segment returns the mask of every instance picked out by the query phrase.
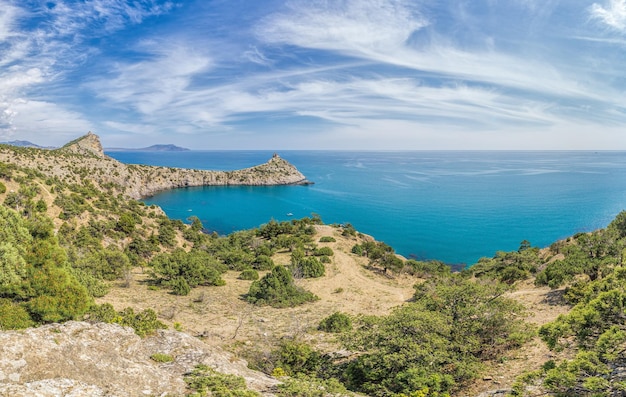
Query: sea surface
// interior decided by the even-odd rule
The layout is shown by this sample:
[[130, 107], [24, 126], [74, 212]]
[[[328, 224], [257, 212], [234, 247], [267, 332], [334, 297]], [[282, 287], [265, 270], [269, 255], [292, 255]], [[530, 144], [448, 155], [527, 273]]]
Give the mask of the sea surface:
[[[473, 264], [481, 257], [491, 257], [498, 251], [516, 250], [522, 240], [529, 240], [533, 246], [543, 247], [568, 236], [605, 227], [618, 213], [626, 208], [626, 152], [608, 151], [403, 151], [394, 152], [318, 151], [282, 151], [279, 155], [295, 165], [315, 185], [305, 186], [238, 187], [202, 187], [171, 190], [146, 199], [145, 203], [160, 205], [171, 218], [185, 220], [196, 215], [207, 229], [223, 234], [259, 226], [273, 219], [281, 221], [318, 214], [325, 223], [350, 223], [358, 230], [388, 244], [402, 255], [419, 259], [437, 259], [450, 264]], [[230, 170], [253, 166], [268, 161], [273, 153], [268, 151], [190, 151], [186, 152], [106, 152], [111, 156], [125, 163], [218, 170]]]

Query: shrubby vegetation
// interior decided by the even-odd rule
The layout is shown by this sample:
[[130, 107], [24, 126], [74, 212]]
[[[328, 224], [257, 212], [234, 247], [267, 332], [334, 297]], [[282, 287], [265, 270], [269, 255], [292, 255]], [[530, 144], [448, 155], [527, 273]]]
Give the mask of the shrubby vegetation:
[[349, 316], [343, 313], [339, 312], [335, 312], [321, 321], [318, 327], [319, 330], [327, 332], [335, 333], [339, 333], [351, 330], [352, 328], [352, 322]]
[[312, 293], [305, 290], [295, 285], [293, 277], [290, 271], [283, 266], [278, 265], [269, 273], [259, 280], [253, 282], [246, 297], [248, 302], [258, 305], [268, 305], [279, 308], [282, 307], [290, 307], [320, 299]]
[[347, 364], [345, 370], [345, 381], [350, 389], [376, 396], [387, 396], [402, 393], [407, 394], [427, 390], [433, 395], [442, 395], [453, 391], [476, 376], [480, 372], [482, 360], [494, 359], [507, 350], [519, 346], [532, 335], [519, 317], [522, 307], [513, 300], [504, 297], [506, 286], [493, 282], [474, 282], [459, 275], [455, 275], [441, 279], [432, 279], [416, 286], [415, 301], [400, 307], [387, 317], [364, 317], [354, 332], [345, 334], [344, 341], [349, 349], [361, 352], [358, 357]]
[[0, 327], [4, 329], [14, 329], [33, 324], [62, 321], [78, 318], [87, 311], [92, 302], [86, 290], [71, 273], [64, 250], [59, 245], [52, 231], [52, 224], [47, 222], [27, 222], [17, 211], [4, 207], [0, 207], [0, 298], [2, 303], [0, 311]]
[[566, 285], [564, 299], [574, 306], [570, 312], [541, 327], [538, 333], [551, 349], [558, 350], [568, 349], [574, 354], [574, 358], [560, 362], [548, 361], [538, 370], [521, 376], [514, 390], [514, 395], [524, 395], [527, 385], [541, 386], [549, 393], [556, 395], [588, 395], [599, 396], [618, 395], [626, 391], [626, 378], [622, 375], [626, 360], [626, 331], [624, 327], [624, 312], [626, 305], [626, 269], [623, 264], [626, 245], [626, 212], [621, 212], [607, 228], [590, 233], [579, 234], [565, 241], [554, 244], [551, 249], [563, 255], [563, 259], [548, 263], [537, 276], [537, 283], [554, 287]]
[[128, 326], [134, 329], [136, 334], [142, 337], [152, 334], [159, 329], [166, 329], [167, 326], [158, 320], [156, 312], [151, 309], [146, 309], [136, 314], [132, 308], [127, 308], [121, 311], [116, 311], [111, 304], [106, 303], [101, 305], [94, 305], [90, 310], [87, 316], [88, 320], [94, 322], [116, 323], [124, 326]]
[[233, 375], [220, 373], [205, 365], [197, 365], [191, 373], [186, 376], [185, 380], [189, 388], [194, 391], [187, 396], [192, 397], [202, 397], [206, 396], [221, 397], [258, 397], [261, 395], [254, 391], [248, 390], [244, 378]]
[[389, 270], [395, 273], [401, 272], [404, 267], [404, 261], [397, 257], [393, 248], [383, 242], [371, 241], [367, 241], [360, 244], [353, 245], [352, 253], [367, 257], [370, 261], [371, 266], [383, 267], [385, 273]]
[[150, 263], [151, 267], [151, 274], [154, 281], [158, 284], [165, 285], [172, 289], [172, 292], [177, 295], [187, 295], [191, 289], [200, 285], [212, 285], [217, 286], [226, 284], [220, 275], [227, 270], [226, 266], [220, 263], [205, 251], [197, 250], [192, 250], [188, 253], [179, 247], [170, 253], [162, 253], [155, 256]]

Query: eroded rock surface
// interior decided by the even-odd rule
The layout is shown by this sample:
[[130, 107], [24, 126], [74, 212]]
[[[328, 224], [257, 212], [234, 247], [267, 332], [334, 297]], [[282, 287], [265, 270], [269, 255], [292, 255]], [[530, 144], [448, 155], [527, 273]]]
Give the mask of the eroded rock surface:
[[[270, 397], [278, 381], [261, 373], [248, 369], [245, 362], [218, 348], [209, 346], [200, 340], [184, 333], [166, 330], [159, 331], [156, 335], [142, 339], [137, 336], [132, 329], [114, 324], [78, 322], [69, 322], [62, 324], [54, 324], [24, 330], [0, 332], [0, 397], [35, 396], [45, 397], [96, 396], [183, 396], [187, 392], [183, 376], [199, 364], [205, 364], [220, 372], [245, 377], [248, 387]], [[174, 360], [168, 363], [158, 363], [149, 358], [156, 353], [169, 354]]]

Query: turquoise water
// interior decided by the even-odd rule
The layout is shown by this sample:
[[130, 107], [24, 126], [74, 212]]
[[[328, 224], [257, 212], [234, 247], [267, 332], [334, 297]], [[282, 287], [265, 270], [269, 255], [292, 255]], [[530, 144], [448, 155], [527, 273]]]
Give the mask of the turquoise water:
[[[356, 229], [390, 245], [400, 254], [421, 259], [439, 259], [451, 264], [473, 264], [482, 256], [493, 256], [497, 250], [516, 250], [524, 238], [540, 248], [574, 233], [605, 227], [617, 213], [626, 208], [626, 152], [499, 152], [431, 151], [415, 152], [286, 151], [279, 153], [316, 184], [308, 186], [246, 187], [208, 187], [179, 189], [160, 193], [145, 202], [161, 206], [170, 217], [185, 220], [192, 215], [199, 217], [206, 228], [222, 234], [258, 226], [272, 219], [285, 220], [319, 214], [325, 223], [351, 223]], [[229, 170], [252, 166], [267, 161], [273, 153], [265, 151], [192, 151], [188, 152], [107, 152], [113, 157], [126, 163], [161, 165], [192, 168]]]

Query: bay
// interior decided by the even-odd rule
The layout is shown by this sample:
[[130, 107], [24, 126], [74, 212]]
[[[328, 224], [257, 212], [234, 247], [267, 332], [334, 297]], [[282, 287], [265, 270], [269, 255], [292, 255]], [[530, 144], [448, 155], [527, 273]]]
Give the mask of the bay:
[[[569, 235], [605, 227], [626, 205], [626, 152], [609, 151], [420, 151], [376, 152], [334, 151], [281, 151], [280, 155], [298, 168], [315, 185], [305, 186], [234, 187], [203, 187], [169, 190], [145, 199], [145, 203], [160, 205], [171, 218], [184, 220], [193, 215], [198, 217], [208, 229], [223, 234], [258, 226], [272, 219], [285, 220], [318, 214], [325, 223], [351, 223], [356, 229], [390, 245], [401, 255], [422, 259], [437, 259], [452, 264], [474, 264], [481, 256], [493, 256], [496, 251], [516, 250], [522, 240], [529, 240], [533, 246], [543, 247]], [[274, 153], [267, 151], [190, 151], [186, 152], [106, 152], [123, 163], [218, 170], [229, 170], [249, 167], [267, 161]]]

